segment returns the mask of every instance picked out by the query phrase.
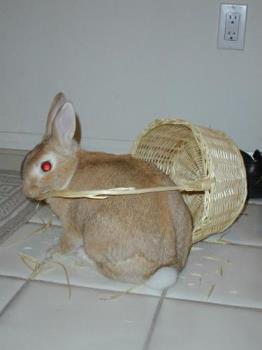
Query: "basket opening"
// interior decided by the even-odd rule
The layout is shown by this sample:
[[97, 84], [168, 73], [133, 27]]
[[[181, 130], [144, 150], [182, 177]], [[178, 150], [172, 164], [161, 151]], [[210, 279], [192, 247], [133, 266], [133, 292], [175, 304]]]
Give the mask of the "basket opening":
[[[198, 180], [205, 176], [204, 172], [203, 159], [201, 150], [190, 127], [186, 125], [164, 124], [150, 130], [141, 138], [138, 146], [134, 154], [137, 157], [152, 163], [169, 176], [176, 185], [182, 185], [192, 181]], [[182, 195], [191, 212], [194, 225], [202, 217], [203, 209], [203, 199], [204, 193], [198, 192], [183, 192]]]
[[243, 160], [238, 148], [230, 138], [222, 132], [204, 127], [195, 126], [189, 122], [177, 119], [168, 119], [166, 120], [157, 120], [150, 125], [137, 140], [132, 151], [133, 156], [147, 161], [152, 163], [170, 177], [176, 185], [183, 185], [193, 181], [201, 181], [201, 179], [208, 177], [213, 180], [210, 190], [203, 192], [186, 192], [182, 193], [184, 199], [190, 210], [193, 220], [193, 242], [196, 242], [204, 238], [213, 233], [221, 232], [231, 225], [243, 208], [246, 198], [247, 191], [246, 174]]

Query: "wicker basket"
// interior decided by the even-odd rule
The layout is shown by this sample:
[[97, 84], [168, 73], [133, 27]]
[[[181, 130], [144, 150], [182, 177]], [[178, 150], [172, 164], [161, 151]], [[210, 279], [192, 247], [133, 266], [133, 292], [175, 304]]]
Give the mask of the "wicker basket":
[[224, 231], [237, 219], [244, 206], [247, 194], [246, 172], [242, 157], [238, 148], [231, 139], [221, 132], [208, 128], [196, 126], [186, 121], [180, 120], [156, 120], [139, 136], [134, 145], [132, 151], [133, 156], [155, 164], [160, 170], [169, 175], [176, 185], [184, 185], [189, 183], [209, 180], [205, 191], [183, 192], [183, 197], [191, 212], [194, 226], [193, 231], [193, 243], [202, 240], [211, 234]]

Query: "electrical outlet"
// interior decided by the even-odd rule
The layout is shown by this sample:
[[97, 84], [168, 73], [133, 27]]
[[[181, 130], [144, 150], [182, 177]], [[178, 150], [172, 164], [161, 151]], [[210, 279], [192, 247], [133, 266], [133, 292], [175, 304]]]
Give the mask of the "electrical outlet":
[[225, 4], [221, 4], [220, 9], [220, 13], [218, 33], [218, 39], [217, 44], [218, 48], [231, 49], [244, 49], [245, 33], [246, 22], [247, 10], [247, 5]]
[[225, 31], [224, 40], [235, 41], [237, 41], [239, 38], [239, 31], [240, 21], [241, 17], [239, 13], [235, 12], [236, 13], [229, 12], [225, 14], [227, 15], [226, 16]]

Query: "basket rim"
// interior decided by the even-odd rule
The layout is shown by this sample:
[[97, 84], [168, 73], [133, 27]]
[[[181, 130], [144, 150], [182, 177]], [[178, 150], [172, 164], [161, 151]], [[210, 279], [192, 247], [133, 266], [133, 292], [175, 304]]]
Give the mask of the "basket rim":
[[[167, 124], [176, 125], [181, 125], [186, 127], [191, 130], [191, 131], [194, 135], [197, 134], [201, 134], [200, 129], [204, 127], [195, 125], [188, 121], [178, 118], [173, 119], [169, 118], [165, 119], [166, 118], [158, 118], [153, 121], [139, 134], [131, 148], [131, 153], [135, 152], [140, 141], [142, 137], [143, 137], [156, 127], [163, 125], [169, 125]], [[225, 135], [225, 134], [220, 131], [216, 130], [214, 131], [216, 131]], [[197, 141], [199, 141], [199, 139], [197, 136]]]
[[[201, 133], [201, 129], [205, 129], [202, 127], [194, 124], [190, 122], [183, 119], [178, 118], [174, 119], [168, 118], [158, 118], [152, 122], [139, 134], [131, 148], [131, 152], [132, 156], [135, 153], [142, 138], [155, 128], [164, 125], [171, 125], [184, 126], [188, 128], [191, 132], [201, 153], [203, 160], [204, 172], [204, 176], [208, 176], [207, 171], [208, 173], [208, 165], [211, 161], [207, 151], [207, 145]], [[226, 134], [218, 130], [211, 129], [218, 133], [224, 136], [228, 136]]]

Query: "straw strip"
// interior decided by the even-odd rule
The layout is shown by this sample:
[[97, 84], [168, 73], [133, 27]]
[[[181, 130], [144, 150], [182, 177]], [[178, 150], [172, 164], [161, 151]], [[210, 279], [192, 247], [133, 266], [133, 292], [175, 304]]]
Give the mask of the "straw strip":
[[183, 185], [177, 186], [167, 186], [144, 188], [139, 189], [132, 187], [126, 187], [128, 188], [121, 187], [117, 188], [96, 190], [82, 191], [69, 191], [65, 190], [61, 191], [51, 191], [40, 197], [39, 200], [43, 200], [49, 198], [57, 197], [70, 198], [78, 198], [101, 199], [105, 199], [109, 196], [127, 195], [138, 194], [152, 193], [157, 192], [176, 191], [197, 192], [201, 192], [210, 189], [211, 183], [214, 181], [207, 177], [199, 180], [188, 183]]
[[62, 263], [58, 261], [53, 260], [49, 258], [46, 258], [42, 261], [38, 261], [35, 257], [25, 254], [20, 254], [20, 257], [23, 262], [32, 272], [30, 276], [29, 277], [30, 280], [34, 280], [44, 269], [46, 266], [51, 265], [58, 265], [63, 268], [65, 275], [67, 283], [68, 291], [68, 296], [70, 300], [72, 294], [70, 281], [68, 272], [66, 266]]

